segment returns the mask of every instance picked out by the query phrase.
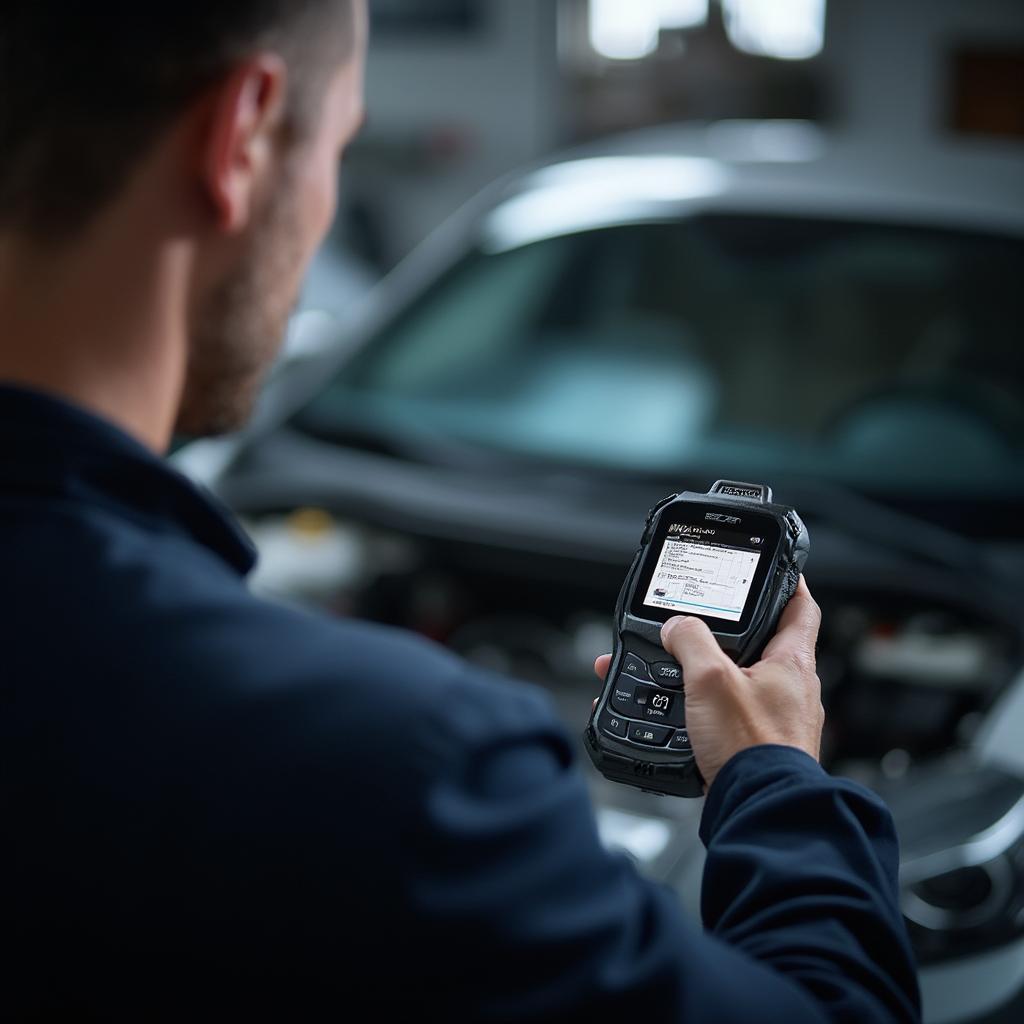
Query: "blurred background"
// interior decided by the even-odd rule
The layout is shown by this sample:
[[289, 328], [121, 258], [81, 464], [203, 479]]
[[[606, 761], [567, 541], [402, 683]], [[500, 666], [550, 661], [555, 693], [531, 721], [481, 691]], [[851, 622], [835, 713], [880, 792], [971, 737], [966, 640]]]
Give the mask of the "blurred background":
[[[597, 690], [592, 658], [610, 649], [612, 608], [649, 507], [669, 492], [706, 489], [718, 477], [768, 482], [807, 519], [813, 542], [806, 575], [825, 614], [818, 661], [828, 718], [822, 761], [882, 791], [901, 828], [903, 905], [918, 953], [928, 1022], [1024, 1020], [1024, 3], [1003, 0], [374, 0], [367, 126], [342, 167], [342, 210], [309, 276], [286, 346], [251, 427], [239, 436], [184, 445], [174, 459], [240, 513], [262, 553], [253, 586], [276, 599], [409, 627], [485, 666], [546, 687], [578, 736]], [[702, 855], [695, 829], [701, 806], [611, 785], [589, 770], [603, 836], [697, 909]]]

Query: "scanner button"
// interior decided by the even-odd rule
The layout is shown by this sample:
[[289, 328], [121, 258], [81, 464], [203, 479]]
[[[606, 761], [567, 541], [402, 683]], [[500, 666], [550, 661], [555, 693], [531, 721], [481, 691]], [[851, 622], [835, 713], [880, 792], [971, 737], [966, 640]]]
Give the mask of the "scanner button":
[[680, 751], [688, 753], [692, 753], [692, 747], [686, 729], [677, 729], [668, 744], [669, 749], [675, 751]]
[[669, 692], [664, 689], [651, 686], [637, 686], [636, 704], [641, 707], [641, 713], [644, 719], [656, 721], [666, 725], [681, 726], [685, 724], [685, 715], [684, 700], [682, 694]]
[[628, 726], [626, 720], [610, 713], [606, 710], [601, 713], [599, 722], [600, 728], [604, 732], [617, 737], [626, 737]]
[[657, 662], [652, 667], [653, 675], [656, 682], [664, 686], [682, 686], [682, 669], [676, 662]]
[[632, 653], [627, 653], [624, 658], [621, 671], [626, 674], [644, 680], [650, 680], [651, 678], [648, 667], [645, 661]]
[[629, 726], [628, 737], [632, 742], [650, 746], [663, 746], [671, 733], [671, 729], [657, 725], [633, 722]]
[[635, 713], [635, 683], [620, 678], [613, 686], [609, 702], [613, 710], [626, 714]]

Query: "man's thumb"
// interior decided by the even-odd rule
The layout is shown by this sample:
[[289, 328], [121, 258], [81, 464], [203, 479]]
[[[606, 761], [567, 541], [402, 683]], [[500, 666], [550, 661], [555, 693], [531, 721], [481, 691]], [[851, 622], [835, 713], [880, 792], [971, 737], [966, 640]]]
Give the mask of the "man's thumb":
[[732, 669], [732, 663], [719, 646], [711, 631], [703, 621], [694, 617], [676, 616], [666, 622], [661, 631], [662, 645], [682, 666], [684, 684], [695, 682], [710, 675], [719, 675]]

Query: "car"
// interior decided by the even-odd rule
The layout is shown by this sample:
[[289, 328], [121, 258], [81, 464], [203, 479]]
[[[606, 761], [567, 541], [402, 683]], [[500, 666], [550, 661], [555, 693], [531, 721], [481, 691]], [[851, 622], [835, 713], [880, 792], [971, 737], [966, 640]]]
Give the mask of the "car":
[[[956, 850], [991, 851], [990, 829], [1003, 828], [1011, 892], [1021, 892], [1024, 867], [1013, 843], [1022, 766], [992, 768], [979, 751], [1024, 668], [1024, 291], [1024, 164], [1019, 151], [969, 147], [877, 151], [804, 123], [663, 126], [581, 147], [501, 180], [470, 203], [372, 291], [356, 323], [276, 373], [251, 427], [204, 461], [186, 447], [180, 462], [243, 517], [262, 552], [254, 586], [275, 597], [408, 626], [449, 645], [474, 660], [549, 687], [574, 731], [583, 727], [595, 689], [591, 659], [610, 645], [611, 608], [649, 507], [670, 491], [704, 490], [718, 477], [769, 482], [780, 500], [797, 507], [812, 529], [808, 579], [825, 613], [818, 664], [828, 716], [822, 761], [885, 792], [906, 836], [904, 890], [930, 1022], [980, 1021], [1021, 1006], [1024, 915], [1000, 904], [999, 926], [966, 932], [939, 904], [986, 888], [975, 872], [960, 876]], [[603, 835], [696, 908], [701, 852], [695, 837], [699, 804], [628, 791], [591, 775]], [[944, 786], [969, 794], [936, 819]], [[1012, 736], [1024, 748], [1024, 713], [1017, 711]]]

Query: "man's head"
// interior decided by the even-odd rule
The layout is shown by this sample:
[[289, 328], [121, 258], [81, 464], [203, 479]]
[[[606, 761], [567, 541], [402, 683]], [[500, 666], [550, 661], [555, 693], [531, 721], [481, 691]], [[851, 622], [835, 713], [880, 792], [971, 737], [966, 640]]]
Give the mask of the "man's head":
[[365, 0], [183, 0], [161, 7], [117, 0], [72, 4], [32, 0], [9, 0], [0, 16], [0, 232], [55, 251], [89, 243], [90, 234], [134, 189], [167, 190], [147, 197], [173, 211], [193, 252], [187, 290], [187, 368], [178, 426], [186, 434], [215, 433], [241, 426], [249, 412], [263, 374], [278, 349], [308, 262], [334, 217], [338, 157], [362, 120], [362, 75], [366, 30]]

